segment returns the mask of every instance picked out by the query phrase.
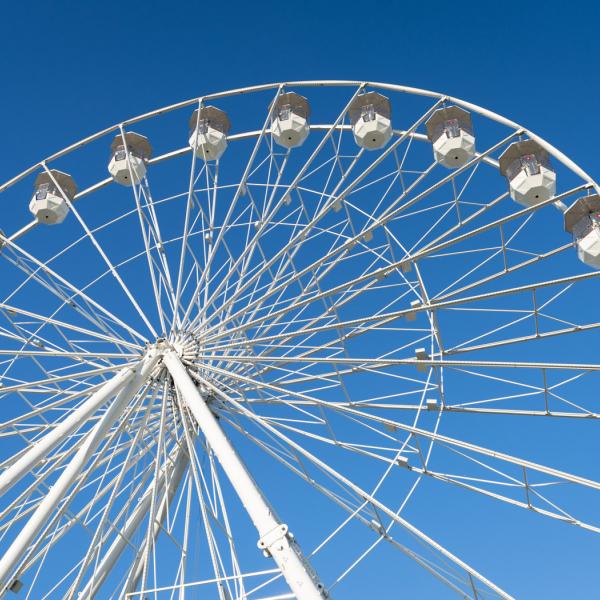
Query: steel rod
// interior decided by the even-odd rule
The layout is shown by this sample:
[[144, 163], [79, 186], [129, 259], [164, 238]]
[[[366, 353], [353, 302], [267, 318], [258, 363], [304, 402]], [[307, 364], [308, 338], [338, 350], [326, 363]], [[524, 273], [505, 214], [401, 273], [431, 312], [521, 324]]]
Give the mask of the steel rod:
[[[160, 507], [171, 499], [176, 491], [189, 459], [180, 446], [175, 452], [175, 456], [169, 457], [170, 464], [166, 464], [160, 473], [157, 481], [150, 484], [136, 507], [98, 565], [93, 576], [88, 582], [78, 596], [81, 600], [94, 598], [124, 550], [130, 545], [130, 541], [143, 519], [148, 515], [152, 494], [152, 490], [155, 486], [161, 493], [167, 483], [167, 489]], [[148, 525], [153, 528], [157, 536], [165, 513], [164, 509], [158, 512], [158, 516], [153, 525]]]
[[14, 463], [0, 475], [0, 495], [2, 495], [25, 476], [61, 442], [77, 428], [86, 422], [88, 418], [131, 381], [139, 364], [134, 366], [126, 367], [103, 385], [98, 391], [94, 393], [65, 419], [34, 445]]
[[328, 597], [317, 576], [288, 530], [288, 528], [277, 516], [216, 419], [208, 405], [205, 398], [194, 383], [175, 351], [167, 351], [164, 356], [164, 363], [173, 378], [175, 384], [211, 448], [214, 452], [231, 483], [259, 533], [258, 547], [275, 560], [292, 591], [299, 600], [320, 600]]
[[[157, 351], [153, 347], [136, 370], [134, 377], [123, 387], [101, 419], [89, 433], [78, 451], [38, 506], [36, 510], [14, 540], [0, 561], [0, 594], [4, 594], [11, 582], [10, 577], [15, 567], [53, 512], [59, 509], [60, 503], [73, 483], [81, 473], [89, 459], [105, 438], [107, 433], [123, 413], [129, 403], [148, 378], [160, 357]], [[65, 510], [64, 504], [59, 510]]]

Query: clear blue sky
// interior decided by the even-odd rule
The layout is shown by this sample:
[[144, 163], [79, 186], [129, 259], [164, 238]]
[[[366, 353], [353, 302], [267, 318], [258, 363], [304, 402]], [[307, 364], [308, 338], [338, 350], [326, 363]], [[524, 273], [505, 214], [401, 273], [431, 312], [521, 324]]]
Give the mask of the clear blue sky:
[[[304, 79], [350, 79], [391, 82], [440, 91], [482, 105], [525, 125], [558, 147], [595, 178], [600, 178], [600, 40], [598, 36], [600, 4], [592, 1], [551, 2], [337, 2], [121, 2], [106, 0], [99, 2], [3, 2], [0, 14], [2, 97], [0, 136], [4, 149], [0, 163], [1, 182], [27, 166], [82, 137], [134, 115], [201, 94], [265, 82]], [[580, 556], [548, 557], [549, 569], [565, 568], [564, 586], [544, 598], [565, 598], [571, 589], [583, 598], [590, 582], [570, 582], [566, 574], [573, 567], [593, 571], [599, 548], [596, 538], [586, 536]], [[528, 567], [507, 556], [507, 575], [498, 582], [508, 589], [524, 589], [527, 598], [537, 598], [524, 580]], [[537, 528], [527, 516], [502, 507], [491, 518], [520, 520], [535, 537]], [[565, 536], [566, 548], [578, 548], [580, 532], [556, 525], [555, 536]], [[541, 550], [546, 541], [559, 549], [556, 540], [530, 539], [531, 553]], [[485, 556], [478, 563], [486, 574]], [[459, 525], [450, 523], [459, 537]]]
[[0, 22], [0, 43], [2, 47], [2, 107], [0, 131], [6, 151], [0, 166], [0, 178], [6, 179], [17, 169], [89, 133], [120, 120], [175, 101], [213, 91], [275, 80], [314, 79], [358, 79], [387, 81], [437, 90], [468, 99], [521, 122], [551, 141], [592, 173], [600, 163], [594, 142], [600, 134], [598, 116], [600, 89], [600, 53], [597, 35], [600, 10], [596, 2], [399, 2], [197, 2], [104, 2], [4, 2]]

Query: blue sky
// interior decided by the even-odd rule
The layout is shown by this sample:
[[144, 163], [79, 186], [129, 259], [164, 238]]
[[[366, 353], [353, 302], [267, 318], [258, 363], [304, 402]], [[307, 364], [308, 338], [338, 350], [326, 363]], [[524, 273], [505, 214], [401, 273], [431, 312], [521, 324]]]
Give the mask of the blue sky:
[[[444, 92], [473, 102], [520, 122], [558, 147], [595, 178], [600, 178], [600, 156], [596, 147], [600, 134], [600, 44], [597, 37], [600, 8], [596, 2], [547, 3], [437, 2], [272, 2], [266, 3], [106, 2], [59, 2], [5, 3], [0, 14], [0, 43], [2, 47], [2, 106], [0, 129], [5, 150], [0, 165], [1, 182], [27, 166], [82, 137], [134, 115], [195, 96], [224, 89], [274, 81], [310, 79], [351, 79], [397, 83]], [[582, 556], [546, 557], [550, 568], [594, 568], [598, 541], [575, 530], [557, 525], [553, 535], [565, 538], [565, 547], [576, 548], [583, 539]], [[547, 542], [550, 548], [560, 547], [560, 541], [535, 537], [538, 530], [532, 520], [503, 506], [493, 517], [530, 527], [528, 536], [519, 541], [533, 553]], [[535, 598], [534, 586], [528, 587], [522, 565], [507, 554], [507, 574], [498, 581], [509, 589], [523, 589], [526, 598]], [[456, 535], [458, 549], [468, 547], [468, 534], [453, 520], [451, 511], [443, 510], [432, 516], [432, 534], [447, 521], [447, 538]], [[559, 427], [547, 436], [548, 463], [561, 459]], [[496, 574], [502, 570], [482, 556], [477, 565]], [[563, 598], [572, 584], [566, 578], [553, 597]], [[490, 506], [482, 501], [472, 508], [484, 514]], [[419, 581], [415, 578], [413, 593], [418, 597]], [[576, 587], [582, 594], [591, 580]], [[539, 527], [540, 536], [546, 535], [546, 528]]]
[[104, 2], [57, 2], [3, 3], [0, 31], [2, 50], [2, 112], [0, 118], [3, 144], [9, 149], [0, 165], [2, 179], [9, 177], [15, 170], [83, 136], [132, 115], [202, 93], [263, 82], [300, 79], [358, 79], [387, 81], [437, 90], [470, 100], [521, 122], [548, 139], [591, 172], [599, 165], [594, 143], [600, 132], [596, 114], [600, 89], [597, 31], [600, 8], [596, 2], [437, 2], [266, 2]]

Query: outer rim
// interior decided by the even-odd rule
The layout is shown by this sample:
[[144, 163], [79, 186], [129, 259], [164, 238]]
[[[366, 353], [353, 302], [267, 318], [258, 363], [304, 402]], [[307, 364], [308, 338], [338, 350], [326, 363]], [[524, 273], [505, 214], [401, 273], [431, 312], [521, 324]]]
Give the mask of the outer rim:
[[201, 96], [157, 109], [123, 121], [104, 129], [65, 148], [34, 164], [0, 186], [1, 193], [25, 177], [44, 164], [56, 159], [111, 132], [118, 131], [121, 127], [133, 124], [171, 111], [198, 103], [236, 95], [252, 93], [290, 86], [299, 87], [370, 87], [391, 91], [447, 100], [522, 133], [536, 141], [550, 153], [554, 158], [595, 188], [596, 192], [600, 195], [600, 185], [580, 167], [563, 153], [547, 141], [521, 125], [494, 112], [456, 97], [424, 89], [394, 84], [353, 80], [309, 80], [272, 83], [233, 89]]
[[[375, 86], [381, 89], [385, 89], [396, 90], [402, 92], [411, 91], [408, 93], [414, 93], [422, 96], [442, 99], [446, 99], [462, 106], [467, 107], [485, 117], [507, 126], [519, 133], [524, 133], [528, 135], [533, 139], [534, 136], [516, 124], [511, 122], [494, 114], [470, 104], [450, 97], [428, 92], [384, 84], [375, 84]], [[52, 156], [48, 161], [68, 153], [91, 141], [104, 136], [116, 129], [120, 129], [125, 124], [129, 124], [156, 116], [161, 113], [180, 108], [183, 106], [192, 105], [199, 100], [192, 100], [185, 103], [169, 107], [138, 117], [123, 124], [98, 133], [91, 137], [85, 139], [73, 146], [70, 146], [57, 155]], [[582, 171], [568, 159], [564, 157], [567, 162], [561, 159], [562, 154], [551, 146], [544, 143], [544, 147], [559, 161], [561, 162], [574, 173], [580, 175], [587, 183], [589, 187], [593, 186], [597, 187], [587, 175]], [[234, 95], [268, 89], [275, 89], [278, 85], [280, 90], [284, 84], [272, 84], [269, 86], [256, 86], [253, 88], [245, 88], [241, 90], [234, 90], [209, 97], [203, 99], [209, 98], [222, 97], [226, 95]], [[327, 82], [320, 83], [314, 82], [300, 82], [289, 84], [297, 86], [320, 85], [327, 86], [335, 83]], [[337, 85], [344, 86], [355, 86], [361, 89], [365, 84], [338, 82]], [[254, 135], [256, 132], [246, 132], [231, 137], [237, 139]], [[88, 189], [87, 194], [102, 185], [102, 182]], [[39, 165], [45, 165], [46, 160], [30, 168], [29, 173]], [[163, 160], [174, 155], [177, 151], [164, 156]], [[418, 134], [420, 139], [426, 138], [422, 134]], [[5, 189], [9, 184], [5, 184], [1, 189]], [[569, 163], [574, 165], [575, 169], [571, 168]], [[314, 127], [325, 127], [318, 125]], [[24, 177], [27, 173], [20, 175]]]

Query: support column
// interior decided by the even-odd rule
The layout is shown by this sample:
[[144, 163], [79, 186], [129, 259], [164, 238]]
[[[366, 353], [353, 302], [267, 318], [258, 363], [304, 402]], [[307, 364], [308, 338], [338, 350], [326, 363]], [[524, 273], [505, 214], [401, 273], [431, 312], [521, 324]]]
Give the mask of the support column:
[[247, 468], [227, 437], [175, 351], [171, 350], [165, 353], [163, 360], [173, 379], [176, 386], [221, 465], [257, 530], [259, 535], [258, 547], [273, 558], [292, 591], [299, 600], [322, 600], [328, 597], [316, 574], [288, 530], [287, 525], [281, 522], [253, 479]]
[[[7, 590], [13, 570], [25, 554], [28, 548], [50, 517], [59, 507], [60, 502], [82, 471], [88, 461], [105, 437], [107, 433], [122, 415], [131, 400], [144, 384], [161, 356], [153, 347], [135, 369], [135, 374], [127, 385], [123, 387], [99, 421], [89, 432], [78, 450], [17, 536], [0, 561], [0, 596]], [[66, 506], [62, 506], [60, 510], [65, 510]]]
[[52, 449], [61, 442], [71, 433], [85, 422], [87, 418], [102, 406], [122, 389], [134, 377], [136, 366], [125, 367], [103, 385], [65, 419], [32, 446], [16, 461], [0, 474], [0, 497], [45, 458]]
[[[180, 446], [169, 459], [173, 463], [165, 465], [158, 477], [158, 481], [152, 483], [101, 560], [95, 568], [95, 574], [88, 582], [78, 596], [82, 600], [89, 600], [95, 597], [105, 580], [110, 575], [111, 570], [126, 548], [128, 548], [134, 535], [144, 518], [148, 517], [154, 486], [158, 489], [158, 494], [162, 494], [162, 500], [154, 522], [147, 525], [153, 528], [153, 536], [156, 540], [166, 512], [166, 508], [177, 490], [183, 474], [188, 464], [188, 456]], [[137, 557], [135, 558], [134, 572], [137, 573]], [[167, 490], [162, 493], [166, 482]]]
[[[154, 545], [162, 528], [173, 499], [179, 487], [181, 479], [189, 464], [189, 457], [186, 450], [180, 448], [180, 455], [167, 489], [157, 510], [153, 525], [152, 540]], [[141, 546], [135, 558], [126, 581], [122, 589], [120, 598], [125, 598], [128, 593], [135, 592], [143, 570], [143, 556], [146, 549], [144, 542]]]

